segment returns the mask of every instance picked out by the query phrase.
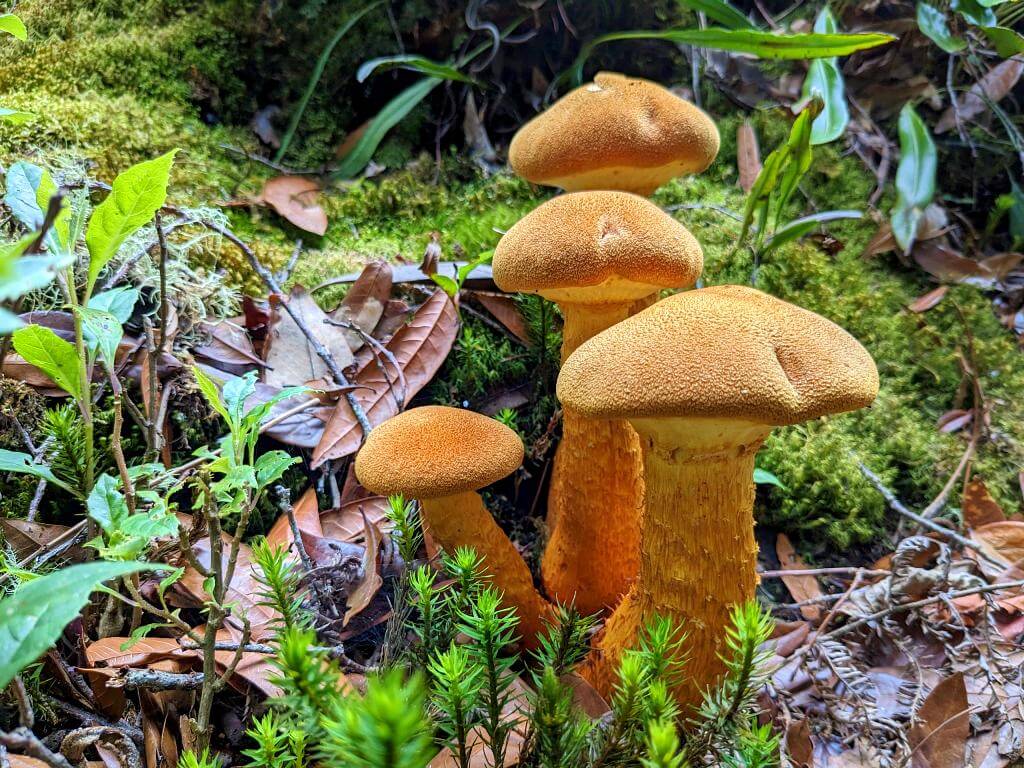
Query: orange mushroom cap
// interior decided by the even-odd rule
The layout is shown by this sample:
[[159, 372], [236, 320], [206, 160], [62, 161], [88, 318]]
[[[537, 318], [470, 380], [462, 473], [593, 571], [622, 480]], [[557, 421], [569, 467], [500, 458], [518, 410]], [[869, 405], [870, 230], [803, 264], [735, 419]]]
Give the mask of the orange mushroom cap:
[[648, 193], [672, 178], [702, 171], [711, 164], [718, 152], [720, 140], [716, 125], [703, 111], [654, 82], [602, 71], [593, 81], [574, 90], [524, 125], [514, 137], [509, 150], [509, 163], [518, 175], [534, 183], [560, 187], [570, 191], [584, 189], [618, 189]]
[[591, 191], [561, 195], [542, 204], [510, 228], [497, 245], [491, 262], [495, 281], [506, 292], [537, 292], [556, 300], [562, 298], [572, 301], [601, 303], [618, 300], [633, 300], [665, 288], [692, 286], [703, 268], [703, 254], [699, 243], [685, 227], [645, 198], [630, 193], [614, 191]]
[[374, 493], [385, 495], [399, 494], [418, 499], [431, 499], [479, 489], [505, 477], [521, 465], [524, 454], [523, 443], [516, 433], [496, 420], [468, 410], [441, 406], [425, 406], [408, 410], [384, 422], [373, 429], [356, 457], [355, 470], [359, 482]]
[[742, 420], [772, 426], [798, 423], [827, 414], [853, 410], [871, 404], [878, 391], [878, 374], [872, 357], [850, 334], [821, 316], [748, 287], [728, 285], [696, 290], [671, 296], [585, 342], [566, 360], [557, 382], [558, 400], [588, 416], [604, 418], [692, 417]]

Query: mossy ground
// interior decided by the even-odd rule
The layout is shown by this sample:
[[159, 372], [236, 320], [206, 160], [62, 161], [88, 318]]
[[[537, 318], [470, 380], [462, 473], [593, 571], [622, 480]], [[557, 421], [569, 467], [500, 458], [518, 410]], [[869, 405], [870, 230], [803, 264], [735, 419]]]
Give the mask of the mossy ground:
[[[775, 431], [758, 462], [779, 477], [786, 489], [761, 489], [760, 520], [797, 535], [805, 549], [820, 556], [840, 556], [848, 548], [881, 550], [892, 521], [878, 492], [861, 476], [856, 460], [866, 462], [910, 506], [922, 506], [935, 495], [964, 452], [965, 436], [939, 433], [935, 419], [956, 404], [968, 334], [990, 407], [994, 439], [981, 446], [974, 469], [1009, 513], [1019, 509], [1017, 477], [1024, 458], [1016, 433], [1024, 415], [1024, 372], [1015, 340], [995, 319], [988, 298], [975, 288], [957, 285], [939, 305], [925, 314], [910, 314], [905, 305], [932, 287], [924, 274], [887, 257], [865, 259], [861, 254], [877, 224], [867, 219], [830, 228], [843, 247], [831, 255], [810, 240], [774, 251], [759, 268], [756, 286], [828, 317], [852, 332], [875, 356], [883, 382], [877, 403], [864, 411]], [[231, 16], [250, 8], [252, 3], [96, 2], [27, 0], [18, 8], [33, 34], [28, 45], [0, 44], [0, 67], [9, 77], [0, 98], [5, 106], [33, 111], [38, 118], [22, 126], [0, 126], [0, 161], [29, 156], [54, 164], [72, 156], [91, 159], [95, 175], [108, 180], [126, 166], [179, 145], [186, 151], [174, 172], [172, 197], [184, 203], [211, 203], [255, 195], [271, 171], [222, 150], [221, 143], [256, 149], [247, 128], [209, 124], [204, 100], [218, 99], [222, 112], [240, 114], [254, 106], [230, 74], [239, 71], [239, 38], [220, 33]], [[549, 195], [503, 173], [486, 179], [453, 155], [438, 172], [430, 158], [323, 196], [330, 226], [323, 239], [302, 234], [262, 207], [228, 209], [232, 225], [269, 265], [282, 265], [300, 236], [306, 247], [291, 280], [311, 286], [379, 257], [418, 262], [433, 231], [440, 232], [446, 258], [472, 256], [493, 246], [503, 230]], [[750, 282], [753, 266], [749, 252], [734, 249], [739, 223], [710, 206], [741, 212], [744, 198], [736, 186], [734, 135], [740, 119], [724, 104], [711, 108], [720, 124], [724, 147], [715, 165], [700, 177], [670, 183], [655, 196], [694, 232], [705, 248], [705, 283]], [[444, 380], [428, 392], [434, 397], [475, 399], [488, 388], [523, 375], [523, 366], [495, 334], [475, 325], [442, 374]], [[874, 183], [856, 160], [831, 147], [817, 150], [814, 170], [803, 184], [811, 200], [799, 199], [801, 209], [863, 208]], [[211, 242], [201, 259], [228, 271], [244, 289], [260, 289], [234, 249]], [[785, 135], [789, 121], [780, 113], [764, 112], [753, 116], [765, 153]], [[336, 303], [340, 291], [319, 294], [326, 305]], [[468, 357], [473, 344], [487, 346], [486, 353]], [[155, 14], [165, 20], [157, 31], [150, 28]], [[216, 79], [216, 93], [203, 89]]]

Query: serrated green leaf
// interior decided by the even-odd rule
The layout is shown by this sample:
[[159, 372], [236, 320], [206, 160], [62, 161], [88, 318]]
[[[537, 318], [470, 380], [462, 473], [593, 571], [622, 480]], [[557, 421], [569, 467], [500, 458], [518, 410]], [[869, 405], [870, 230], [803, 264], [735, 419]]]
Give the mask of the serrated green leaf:
[[116, 533], [123, 525], [129, 514], [127, 503], [123, 495], [118, 488], [118, 480], [107, 474], [103, 474], [98, 477], [86, 502], [89, 515], [109, 537]]
[[897, 200], [891, 215], [891, 224], [895, 240], [908, 254], [915, 240], [917, 227], [927, 205], [932, 202], [935, 194], [937, 169], [937, 158], [935, 146], [927, 127], [908, 102], [901, 110], [898, 122], [901, 155], [896, 175]]
[[293, 457], [284, 451], [276, 450], [262, 454], [257, 460], [255, 464], [257, 486], [262, 489], [279, 479], [289, 467], [300, 461], [298, 457]]
[[455, 67], [449, 64], [434, 61], [425, 57], [413, 54], [399, 54], [375, 58], [362, 63], [357, 71], [356, 78], [359, 83], [363, 82], [373, 74], [380, 72], [398, 68], [412, 71], [444, 80], [456, 81], [479, 85], [477, 81], [461, 72]]
[[1024, 37], [1012, 29], [1000, 26], [989, 26], [980, 28], [1000, 56], [1007, 58], [1024, 53]]
[[91, 297], [88, 304], [88, 308], [109, 312], [122, 324], [126, 323], [131, 316], [140, 294], [137, 289], [126, 286], [122, 286], [97, 294]]
[[47, 466], [36, 463], [29, 454], [0, 449], [0, 473], [12, 472], [31, 475], [43, 479], [76, 495], [76, 491], [57, 477], [53, 473]]
[[703, 13], [709, 18], [726, 28], [734, 30], [741, 29], [756, 29], [756, 25], [749, 20], [747, 16], [724, 0], [680, 0], [680, 3], [693, 11]]
[[117, 318], [112, 314], [103, 310], [79, 306], [74, 309], [81, 319], [83, 334], [89, 353], [95, 358], [97, 352], [109, 371], [113, 371], [118, 347], [123, 337], [123, 329]]
[[225, 408], [217, 384], [200, 369], [193, 365], [193, 374], [196, 380], [198, 387], [210, 406], [229, 424], [231, 423], [231, 416]]
[[33, 324], [19, 329], [13, 333], [12, 339], [16, 351], [29, 363], [37, 367], [53, 380], [59, 387], [70, 394], [77, 400], [81, 400], [85, 394], [81, 389], [80, 368], [83, 364], [79, 359], [75, 347], [69, 342], [62, 339], [49, 328]]
[[157, 158], [137, 164], [120, 174], [114, 181], [111, 192], [93, 211], [86, 233], [86, 242], [90, 256], [89, 275], [85, 294], [90, 295], [99, 273], [115, 255], [127, 238], [152, 219], [154, 215], [166, 201], [170, 170], [177, 150], [173, 150]]
[[20, 18], [14, 14], [10, 13], [0, 14], [0, 31], [12, 35], [17, 39], [23, 41], [27, 40], [27, 30], [24, 24]]
[[144, 563], [123, 563], [93, 562], [68, 567], [43, 576], [24, 584], [12, 595], [0, 601], [0, 689], [6, 687], [19, 672], [45, 652], [57, 639], [66, 627], [78, 614], [98, 584], [109, 579], [144, 570], [153, 569], [152, 565]]
[[925, 2], [918, 2], [916, 14], [917, 24], [921, 32], [933, 41], [943, 50], [949, 53], [953, 53], [963, 50], [967, 45], [966, 41], [950, 32], [947, 16], [943, 11]]

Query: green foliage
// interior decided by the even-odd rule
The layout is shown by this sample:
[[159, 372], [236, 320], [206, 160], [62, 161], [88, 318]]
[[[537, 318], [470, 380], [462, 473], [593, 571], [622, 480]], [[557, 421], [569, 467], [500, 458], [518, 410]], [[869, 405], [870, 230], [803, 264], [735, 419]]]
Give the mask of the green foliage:
[[[812, 60], [803, 87], [803, 98], [810, 98], [816, 95], [823, 100], [823, 109], [813, 122], [811, 132], [811, 145], [830, 143], [844, 134], [849, 117], [843, 77], [836, 57], [825, 57]], [[834, 34], [838, 32], [838, 23], [826, 4], [818, 14], [814, 26], [814, 32], [821, 34]]]
[[470, 768], [470, 743], [468, 737], [483, 684], [483, 667], [475, 662], [467, 648], [453, 644], [449, 648], [429, 661], [429, 671], [432, 682], [432, 702], [440, 715], [439, 724], [446, 737], [446, 743], [456, 754], [460, 768]]
[[276, 619], [274, 629], [278, 632], [295, 629], [308, 629], [313, 617], [303, 607], [301, 585], [303, 574], [286, 546], [271, 546], [266, 539], [259, 539], [252, 544], [252, 559], [256, 567], [253, 572], [255, 578], [262, 588], [259, 595], [258, 604], [268, 608], [279, 614], [280, 618]]
[[158, 502], [145, 511], [131, 513], [123, 493], [119, 490], [120, 480], [103, 473], [97, 479], [86, 501], [89, 517], [99, 525], [103, 535], [85, 544], [95, 549], [103, 559], [114, 561], [128, 561], [137, 559], [153, 539], [175, 535], [178, 529], [178, 521], [172, 509], [157, 495], [150, 496], [149, 500]]
[[74, 619], [88, 600], [90, 595], [103, 581], [150, 568], [149, 564], [96, 562], [71, 566], [24, 583], [13, 595], [0, 600], [0, 689], [4, 688], [23, 668], [34, 661], [55, 642], [67, 624]]
[[588, 737], [593, 726], [574, 705], [572, 689], [563, 682], [552, 667], [546, 665], [534, 678], [535, 691], [531, 698], [532, 709], [530, 713], [531, 730], [534, 760], [538, 768], [568, 768], [579, 765], [581, 758], [588, 748]]
[[85, 396], [81, 384], [80, 367], [86, 363], [80, 360], [73, 344], [61, 338], [51, 329], [43, 326], [33, 324], [17, 329], [12, 336], [15, 350], [28, 362], [37, 367], [53, 380], [59, 387], [79, 401]]
[[215, 755], [211, 755], [208, 748], [204, 748], [200, 753], [190, 749], [183, 752], [180, 756], [177, 764], [177, 768], [221, 768], [221, 760]]
[[261, 717], [254, 718], [253, 724], [247, 731], [247, 735], [256, 742], [256, 746], [242, 750], [242, 754], [249, 758], [248, 768], [305, 768], [308, 762], [308, 738], [306, 733], [299, 729], [289, 729], [285, 727], [276, 713], [272, 711]]
[[52, 438], [53, 449], [48, 454], [50, 466], [54, 474], [63, 481], [62, 487], [70, 487], [71, 493], [85, 500], [89, 492], [87, 478], [107, 468], [108, 462], [100, 462], [99, 457], [94, 454], [90, 462], [85, 448], [86, 436], [80, 412], [74, 404], [68, 403], [45, 411], [43, 415], [42, 429], [47, 438]]
[[900, 160], [896, 175], [897, 199], [891, 215], [892, 231], [897, 242], [908, 254], [916, 238], [917, 228], [927, 206], [935, 195], [937, 169], [936, 148], [927, 127], [908, 102], [901, 110], [898, 123], [900, 142]]
[[398, 547], [399, 554], [404, 563], [408, 565], [416, 560], [418, 552], [423, 542], [422, 532], [419, 524], [417, 503], [413, 500], [407, 501], [400, 495], [393, 495], [388, 498], [388, 508], [385, 513], [393, 526], [391, 537]]

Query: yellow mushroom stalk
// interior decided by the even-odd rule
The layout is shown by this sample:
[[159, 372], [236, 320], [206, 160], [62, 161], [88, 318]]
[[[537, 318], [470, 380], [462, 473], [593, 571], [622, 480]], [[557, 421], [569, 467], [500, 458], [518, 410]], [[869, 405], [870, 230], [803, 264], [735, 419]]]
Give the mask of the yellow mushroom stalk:
[[822, 317], [744, 286], [719, 286], [672, 296], [585, 342], [566, 362], [559, 377], [558, 394], [563, 403], [592, 418], [627, 418], [639, 434], [643, 455], [647, 503], [641, 530], [641, 563], [638, 581], [609, 620], [584, 673], [600, 692], [609, 693], [622, 651], [634, 645], [641, 626], [656, 613], [673, 617], [687, 634], [685, 680], [674, 692], [681, 705], [698, 704], [701, 691], [714, 684], [724, 668], [719, 658], [731, 607], [755, 597], [757, 548], [753, 537], [754, 455], [773, 427], [868, 406], [878, 391], [878, 373], [868, 352], [845, 331]]
[[537, 634], [543, 629], [542, 618], [551, 607], [535, 589], [530, 571], [518, 550], [494, 520], [476, 491], [509, 475], [523, 463], [523, 444], [517, 433], [495, 420], [467, 410], [440, 406], [424, 406], [406, 411], [374, 427], [356, 458], [355, 471], [360, 483], [372, 492], [384, 495], [400, 494], [420, 501], [423, 525], [441, 548], [451, 552], [460, 547], [474, 547], [494, 585], [502, 591], [505, 603], [515, 608], [520, 619], [519, 629], [526, 645], [533, 648]]
[[[704, 264], [700, 246], [688, 230], [649, 201], [630, 193], [602, 191], [566, 194], [547, 201], [514, 225], [499, 242], [492, 261], [495, 281], [505, 291], [535, 292], [557, 303], [564, 317], [562, 360], [586, 340], [629, 317], [636, 302], [655, 296], [661, 289], [693, 286]], [[573, 601], [585, 613], [602, 611], [617, 604], [636, 575], [639, 565], [639, 519], [644, 505], [639, 446], [635, 431], [622, 419], [593, 419], [568, 406], [563, 408], [562, 437], [554, 459], [548, 502], [549, 539], [542, 561], [542, 576], [547, 594], [563, 602]]]

